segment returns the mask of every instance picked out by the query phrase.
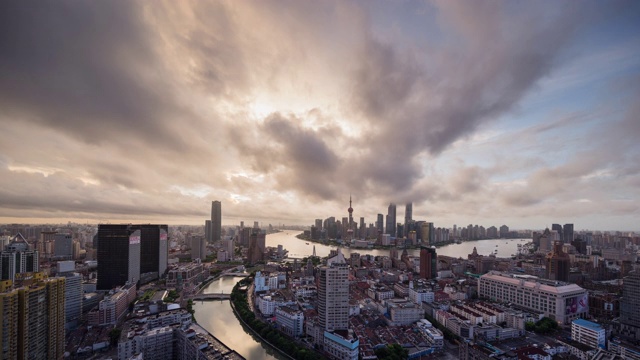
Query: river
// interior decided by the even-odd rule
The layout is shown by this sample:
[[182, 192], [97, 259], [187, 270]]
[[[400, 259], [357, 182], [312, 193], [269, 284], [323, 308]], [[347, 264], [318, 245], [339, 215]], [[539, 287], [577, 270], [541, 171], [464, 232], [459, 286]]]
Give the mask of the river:
[[[493, 239], [489, 240], [482, 240], [462, 242], [461, 244], [452, 244], [437, 248], [437, 254], [455, 257], [461, 257], [466, 258], [468, 254], [472, 253], [475, 246], [479, 255], [489, 255], [498, 250], [497, 256], [502, 257], [509, 257], [517, 252], [517, 244], [526, 244], [529, 240], [524, 239]], [[302, 232], [300, 231], [287, 230], [277, 233], [267, 235], [266, 240], [266, 245], [276, 247], [280, 244], [289, 251], [289, 256], [293, 258], [302, 258], [312, 255], [314, 246], [315, 246], [316, 254], [321, 257], [327, 256], [331, 250], [337, 248], [334, 246], [329, 246], [312, 242], [306, 242], [295, 237]], [[370, 254], [376, 256], [389, 256], [389, 250], [385, 249], [372, 249], [342, 248], [343, 253], [348, 257], [351, 252], [356, 252], [362, 254]], [[419, 249], [411, 249], [407, 251], [411, 255], [419, 256]]]
[[[283, 357], [275, 354], [273, 350], [263, 345], [252, 336], [246, 332], [232, 311], [229, 300], [222, 301], [196, 301], [194, 304], [195, 316], [197, 323], [207, 330], [226, 345], [240, 354], [248, 360], [263, 360], [284, 359]], [[204, 292], [207, 293], [230, 293], [235, 285], [241, 278], [235, 277], [223, 277], [208, 285]]]
[[[229, 301], [210, 301], [198, 302], [194, 303], [195, 317], [197, 322], [226, 345], [236, 351], [247, 359], [253, 360], [274, 359], [280, 359], [284, 358], [268, 347], [264, 346], [251, 335], [246, 333], [232, 311]], [[460, 244], [451, 244], [437, 249], [437, 254], [456, 257], [465, 257], [476, 248], [479, 255], [489, 255], [497, 250], [497, 255], [507, 257], [517, 252], [517, 244], [525, 244], [529, 240], [523, 241], [519, 239], [495, 239], [464, 242]], [[301, 258], [312, 255], [314, 245], [316, 250], [316, 255], [323, 257], [328, 255], [331, 249], [335, 249], [335, 247], [309, 242], [296, 238], [300, 231], [287, 231], [271, 234], [266, 237], [266, 245], [276, 247], [280, 244], [289, 251], [289, 256], [295, 258]], [[230, 293], [235, 284], [241, 278], [223, 277], [209, 284], [203, 292], [207, 293]], [[371, 254], [375, 256], [389, 255], [389, 250], [373, 249], [355, 249], [343, 248], [343, 253], [348, 257], [351, 252], [357, 252], [361, 254]], [[419, 249], [407, 250], [412, 255], [419, 255]]]

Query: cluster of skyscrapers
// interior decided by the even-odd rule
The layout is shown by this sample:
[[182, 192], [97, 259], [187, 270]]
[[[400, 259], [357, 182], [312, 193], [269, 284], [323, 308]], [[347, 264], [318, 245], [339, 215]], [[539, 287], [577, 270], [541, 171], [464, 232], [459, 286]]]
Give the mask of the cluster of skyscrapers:
[[339, 239], [343, 241], [350, 241], [356, 239], [375, 239], [378, 244], [385, 245], [390, 245], [391, 239], [407, 239], [414, 244], [421, 243], [432, 244], [449, 241], [449, 230], [444, 228], [435, 228], [432, 222], [413, 220], [413, 203], [406, 203], [404, 222], [397, 222], [397, 206], [393, 203], [389, 204], [386, 217], [382, 214], [377, 214], [376, 222], [367, 225], [364, 217], [360, 217], [358, 222], [354, 221], [353, 214], [354, 210], [350, 199], [348, 211], [348, 216], [338, 220], [334, 217], [330, 217], [324, 220], [316, 219], [310, 230], [309, 236], [314, 240], [333, 239]]

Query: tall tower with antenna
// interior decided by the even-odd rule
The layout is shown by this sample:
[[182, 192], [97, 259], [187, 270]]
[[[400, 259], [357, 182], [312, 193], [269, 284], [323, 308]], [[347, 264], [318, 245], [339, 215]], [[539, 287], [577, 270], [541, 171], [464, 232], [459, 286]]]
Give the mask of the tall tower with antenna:
[[354, 222], [353, 221], [353, 216], [352, 199], [350, 194], [350, 198], [348, 211], [349, 215], [348, 222], [347, 239], [345, 239], [349, 241], [354, 238], [353, 237], [354, 230], [353, 227]]

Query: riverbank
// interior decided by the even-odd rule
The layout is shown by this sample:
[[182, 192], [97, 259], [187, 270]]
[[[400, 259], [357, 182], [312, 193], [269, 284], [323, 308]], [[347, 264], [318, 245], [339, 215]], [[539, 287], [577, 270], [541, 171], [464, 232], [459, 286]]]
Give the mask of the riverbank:
[[[252, 282], [252, 278], [245, 278], [237, 283], [232, 290], [230, 304], [235, 315], [240, 321], [244, 328], [248, 328], [251, 332], [265, 343], [287, 358], [292, 360], [299, 359], [318, 360], [325, 358], [313, 350], [298, 345], [295, 340], [275, 329], [270, 325], [257, 318], [252, 309], [249, 307], [248, 298]], [[240, 290], [243, 286], [247, 286], [247, 290]]]

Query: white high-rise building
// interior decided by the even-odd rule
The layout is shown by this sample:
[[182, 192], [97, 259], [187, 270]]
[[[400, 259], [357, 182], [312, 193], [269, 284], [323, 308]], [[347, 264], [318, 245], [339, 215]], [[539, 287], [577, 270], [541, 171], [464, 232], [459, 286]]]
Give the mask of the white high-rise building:
[[324, 334], [316, 336], [316, 344], [321, 342], [324, 350], [336, 359], [358, 359], [359, 348], [359, 341], [349, 330], [349, 267], [343, 255], [338, 248], [337, 255], [327, 260], [327, 265], [318, 268], [317, 275], [319, 280], [318, 293], [318, 328]]

